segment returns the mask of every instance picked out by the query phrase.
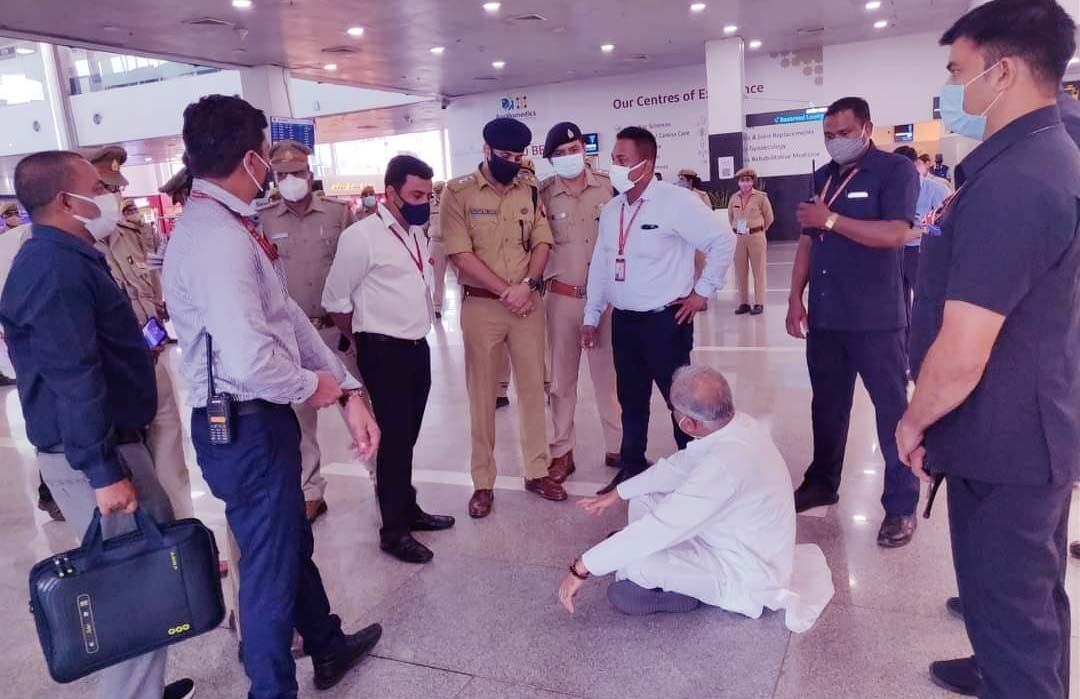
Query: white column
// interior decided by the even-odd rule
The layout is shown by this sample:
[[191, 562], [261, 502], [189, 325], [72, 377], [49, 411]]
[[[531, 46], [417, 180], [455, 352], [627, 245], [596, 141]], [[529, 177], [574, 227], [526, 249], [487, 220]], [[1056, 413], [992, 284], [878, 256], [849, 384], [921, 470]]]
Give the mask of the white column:
[[268, 117], [293, 117], [293, 112], [288, 83], [288, 70], [277, 66], [256, 66], [256, 67], [240, 69], [242, 97], [251, 104], [265, 113]]
[[702, 173], [702, 177], [714, 183], [729, 183], [734, 173], [743, 164], [743, 134], [745, 122], [743, 107], [744, 79], [744, 45], [741, 37], [706, 42], [706, 61], [708, 101], [709, 147], [709, 174]]

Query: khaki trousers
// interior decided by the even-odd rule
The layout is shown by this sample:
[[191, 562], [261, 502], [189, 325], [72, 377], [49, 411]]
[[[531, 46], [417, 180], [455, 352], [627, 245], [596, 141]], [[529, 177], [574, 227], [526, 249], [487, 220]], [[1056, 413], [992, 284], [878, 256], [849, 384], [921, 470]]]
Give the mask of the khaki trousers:
[[429, 241], [429, 250], [433, 267], [434, 281], [434, 288], [432, 292], [433, 308], [435, 312], [441, 313], [444, 304], [445, 290], [445, 283], [448, 264], [448, 258], [444, 242], [433, 238]]
[[495, 434], [495, 404], [501, 355], [508, 351], [517, 393], [523, 468], [525, 479], [537, 479], [547, 476], [549, 461], [546, 432], [544, 381], [545, 321], [543, 305], [538, 302], [534, 311], [524, 318], [516, 316], [504, 308], [499, 300], [468, 297], [462, 303], [461, 324], [465, 350], [466, 379], [470, 405], [472, 454], [471, 467], [474, 486], [477, 490], [493, 488], [497, 472], [494, 456]]
[[168, 497], [177, 520], [194, 517], [189, 471], [184, 452], [184, 438], [180, 415], [171, 379], [165, 359], [159, 358], [155, 366], [158, 400], [157, 413], [148, 430], [147, 445], [153, 460], [158, 481]]
[[749, 274], [752, 269], [754, 281], [754, 304], [766, 305], [766, 258], [767, 240], [764, 233], [737, 235], [736, 248], [734, 261], [740, 304], [749, 304]]
[[[575, 447], [575, 415], [578, 397], [578, 383], [582, 351], [580, 337], [584, 316], [585, 300], [550, 293], [546, 298], [547, 328], [551, 360], [552, 380], [550, 394], [554, 432], [551, 448], [551, 457], [561, 457]], [[598, 328], [596, 346], [586, 352], [607, 453], [618, 453], [622, 446], [621, 413], [616, 394], [616, 381], [611, 341], [612, 333], [611, 313], [610, 308], [601, 318]]]

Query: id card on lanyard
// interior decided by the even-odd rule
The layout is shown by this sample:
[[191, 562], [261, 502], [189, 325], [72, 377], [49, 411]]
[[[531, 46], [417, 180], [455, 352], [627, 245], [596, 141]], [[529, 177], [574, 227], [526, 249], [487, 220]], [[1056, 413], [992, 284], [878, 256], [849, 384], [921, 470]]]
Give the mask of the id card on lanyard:
[[624, 201], [620, 210], [619, 229], [619, 234], [617, 256], [615, 262], [615, 282], [624, 282], [626, 279], [626, 264], [625, 251], [629, 236], [635, 221], [643, 206], [645, 200], [639, 200], [633, 213], [628, 225], [624, 225], [624, 218], [626, 205]]
[[[831, 197], [826, 203], [826, 207], [830, 209], [837, 199], [847, 188], [856, 175], [860, 172], [860, 168], [856, 166], [838, 187]], [[830, 186], [832, 182], [832, 175], [829, 175], [821, 192], [820, 197], [824, 202]], [[822, 232], [819, 236], [819, 240], [824, 241], [826, 235]]]

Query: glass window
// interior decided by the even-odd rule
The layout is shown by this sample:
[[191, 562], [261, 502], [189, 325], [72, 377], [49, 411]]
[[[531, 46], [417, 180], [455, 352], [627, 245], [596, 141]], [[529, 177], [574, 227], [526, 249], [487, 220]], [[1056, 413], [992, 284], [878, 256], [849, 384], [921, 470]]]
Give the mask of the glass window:
[[45, 100], [45, 87], [44, 68], [38, 45], [33, 42], [0, 39], [0, 106], [23, 104]]
[[217, 68], [168, 61], [138, 56], [116, 54], [71, 47], [59, 47], [59, 60], [65, 75], [68, 94], [74, 95], [206, 73], [217, 72]]
[[408, 134], [401, 134], [378, 138], [339, 142], [332, 144], [332, 159], [319, 157], [321, 162], [332, 162], [333, 174], [346, 176], [367, 175], [382, 175], [390, 159], [396, 155], [403, 154], [414, 155], [429, 164], [434, 171], [436, 180], [445, 180], [445, 168], [440, 130]]

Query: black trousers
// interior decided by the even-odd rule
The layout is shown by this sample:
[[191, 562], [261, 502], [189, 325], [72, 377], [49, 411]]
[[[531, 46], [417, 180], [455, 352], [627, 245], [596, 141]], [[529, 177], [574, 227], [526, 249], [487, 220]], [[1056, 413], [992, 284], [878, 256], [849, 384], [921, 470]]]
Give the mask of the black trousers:
[[419, 435], [431, 386], [430, 350], [426, 340], [412, 341], [365, 333], [356, 334], [359, 372], [371, 398], [374, 415], [381, 431], [381, 442], [376, 458], [376, 489], [383, 525], [380, 533], [383, 541], [393, 541], [410, 531], [410, 524], [420, 513], [412, 480], [414, 448]]
[[895, 438], [895, 429], [907, 406], [906, 378], [907, 354], [904, 344], [904, 329], [854, 332], [812, 329], [807, 338], [807, 360], [812, 388], [812, 413], [814, 448], [813, 461], [805, 474], [806, 484], [839, 491], [857, 374], [861, 377], [875, 407], [879, 443], [885, 462], [884, 490], [881, 501], [887, 514], [907, 516], [914, 513], [920, 494], [919, 481], [899, 459]]
[[905, 336], [905, 348], [910, 352], [910, 333], [913, 301], [917, 282], [920, 254], [921, 250], [919, 246], [905, 246], [903, 255], [902, 276], [903, 290], [907, 313], [907, 328]]
[[1070, 659], [1070, 605], [1064, 586], [1068, 552], [1068, 523], [1072, 492], [1072, 483], [1035, 486], [998, 485], [949, 476], [947, 480], [949, 520], [953, 557], [966, 628], [984, 681], [981, 699], [1061, 699], [1068, 696]]
[[[618, 399], [622, 410], [623, 437], [620, 454], [623, 467], [630, 475], [636, 475], [648, 467], [646, 456], [652, 388], [654, 382], [671, 409], [670, 392], [674, 372], [679, 368], [690, 363], [690, 355], [693, 345], [693, 323], [679, 325], [675, 319], [677, 308], [671, 307], [659, 312], [645, 313], [615, 310], [613, 314], [613, 349]], [[675, 441], [680, 449], [684, 449], [691, 439], [681, 431], [672, 417]]]

